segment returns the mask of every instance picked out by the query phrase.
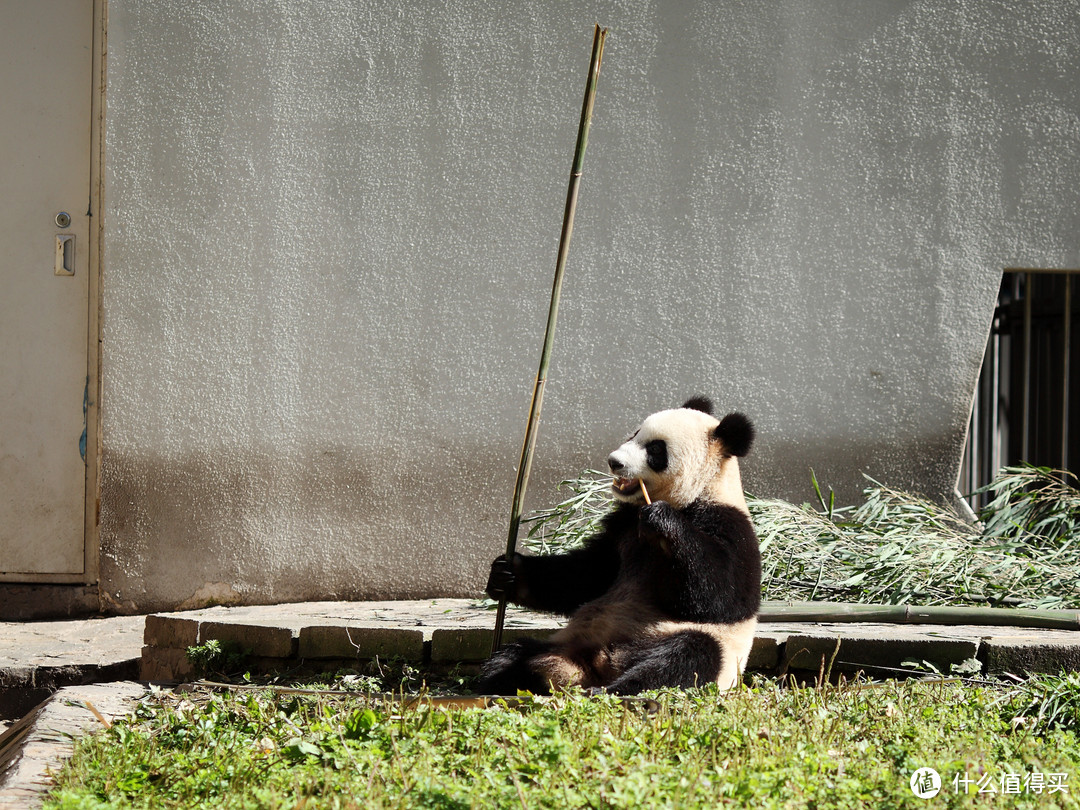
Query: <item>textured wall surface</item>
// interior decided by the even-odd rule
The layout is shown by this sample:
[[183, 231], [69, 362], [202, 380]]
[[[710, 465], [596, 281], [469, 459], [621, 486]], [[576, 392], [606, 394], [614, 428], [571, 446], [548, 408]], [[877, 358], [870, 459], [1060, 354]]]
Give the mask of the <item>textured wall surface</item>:
[[807, 500], [810, 466], [847, 501], [855, 497], [868, 476], [945, 498], [955, 486], [968, 411], [1003, 266], [1080, 266], [1080, 7], [1078, 3], [633, 0], [588, 4], [491, 0], [311, 0], [109, 0], [103, 356], [102, 584], [121, 609], [156, 609], [211, 600], [279, 601], [318, 597], [389, 597], [476, 593], [504, 539], [513, 479], [538, 356], [594, 20], [610, 27], [528, 508], [553, 502], [556, 482], [596, 465], [645, 414], [702, 392], [756, 420], [761, 440], [743, 469], [754, 493]]

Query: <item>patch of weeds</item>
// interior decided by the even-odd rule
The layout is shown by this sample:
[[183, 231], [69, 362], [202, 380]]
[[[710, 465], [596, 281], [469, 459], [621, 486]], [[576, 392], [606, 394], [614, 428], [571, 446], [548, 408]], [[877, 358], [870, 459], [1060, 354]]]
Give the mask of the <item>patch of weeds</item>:
[[1021, 726], [1034, 733], [1045, 733], [1055, 729], [1066, 729], [1080, 734], [1080, 673], [1070, 672], [1057, 675], [1042, 675], [1033, 677], [1009, 693], [1003, 702], [1005, 717], [1016, 726]]
[[212, 639], [200, 645], [188, 647], [186, 651], [187, 660], [191, 663], [195, 676], [200, 678], [214, 676], [228, 677], [244, 668], [250, 656], [250, 651], [237, 642]]
[[372, 681], [381, 685], [380, 691], [401, 693], [415, 692], [424, 686], [424, 673], [411, 662], [404, 659], [394, 657], [383, 659], [376, 657], [367, 664], [366, 673]]
[[305, 688], [316, 690], [354, 692], [358, 694], [368, 694], [384, 691], [384, 683], [377, 675], [366, 672], [362, 672], [355, 668], [343, 668], [333, 672], [320, 672], [306, 675], [299, 678], [279, 673], [269, 680], [268, 684], [274, 686], [292, 686], [301, 682]]

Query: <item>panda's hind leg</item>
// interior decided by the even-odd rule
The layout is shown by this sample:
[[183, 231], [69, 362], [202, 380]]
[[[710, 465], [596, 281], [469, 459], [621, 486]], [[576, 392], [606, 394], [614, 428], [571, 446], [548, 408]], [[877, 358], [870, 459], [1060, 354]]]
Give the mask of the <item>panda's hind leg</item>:
[[543, 641], [530, 638], [522, 638], [504, 646], [492, 655], [482, 666], [478, 689], [481, 694], [498, 695], [516, 695], [519, 690], [529, 691], [535, 694], [547, 694], [549, 690], [547, 681], [532, 667], [532, 659], [548, 652], [551, 645]]
[[715, 638], [707, 633], [695, 630], [683, 630], [657, 639], [632, 645], [624, 658], [633, 662], [614, 681], [607, 685], [606, 692], [622, 695], [633, 695], [645, 690], [666, 687], [690, 688], [716, 682], [720, 674], [723, 661], [723, 653]]
[[528, 638], [524, 638], [508, 644], [498, 651], [483, 665], [478, 687], [481, 694], [514, 695], [520, 690], [539, 695], [549, 694], [551, 690], [586, 684], [587, 676], [583, 666], [558, 645], [551, 642]]

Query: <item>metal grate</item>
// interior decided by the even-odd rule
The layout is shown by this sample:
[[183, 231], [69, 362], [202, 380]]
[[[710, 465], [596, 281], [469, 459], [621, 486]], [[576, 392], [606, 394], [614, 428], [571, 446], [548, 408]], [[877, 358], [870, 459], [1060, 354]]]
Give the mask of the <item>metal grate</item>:
[[[1076, 329], [1077, 308], [1072, 301], [1080, 270], [1006, 269], [1003, 276], [973, 407], [959, 485], [962, 493], [968, 493], [992, 481], [1000, 467], [1024, 462], [1066, 470], [1080, 459], [1080, 436], [1069, 425], [1078, 417], [1080, 369], [1075, 368], [1075, 358], [1080, 357], [1080, 330]], [[977, 510], [983, 499], [971, 495], [968, 502]]]

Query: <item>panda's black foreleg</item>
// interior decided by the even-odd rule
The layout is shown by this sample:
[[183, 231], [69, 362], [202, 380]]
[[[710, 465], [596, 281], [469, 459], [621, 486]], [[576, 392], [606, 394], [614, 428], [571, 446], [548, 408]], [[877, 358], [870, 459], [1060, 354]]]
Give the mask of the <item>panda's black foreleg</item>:
[[665, 501], [656, 501], [640, 509], [638, 531], [641, 538], [662, 548], [667, 555], [678, 555], [688, 552], [687, 546], [693, 548], [699, 545], [691, 540], [693, 530], [684, 515]]
[[633, 695], [645, 690], [666, 687], [689, 688], [715, 682], [719, 676], [723, 659], [723, 653], [717, 641], [707, 633], [694, 630], [687, 630], [672, 634], [646, 644], [635, 645], [629, 656], [634, 663], [605, 688], [607, 692], [622, 695]]
[[[760, 560], [752, 525], [747, 515], [733, 508], [713, 509], [709, 517], [709, 531], [705, 533], [681, 512], [662, 500], [640, 509], [639, 538], [659, 553], [662, 562], [654, 570], [654, 576], [660, 581], [658, 606], [674, 618], [703, 623], [731, 623], [744, 620], [755, 614], [760, 604]], [[709, 537], [724, 537], [724, 543], [713, 542]]]
[[523, 638], [508, 644], [496, 652], [482, 667], [478, 688], [479, 694], [498, 695], [516, 695], [520, 689], [537, 694], [549, 694], [549, 685], [546, 679], [531, 666], [531, 659], [550, 650], [552, 646], [544, 641], [528, 638]]

